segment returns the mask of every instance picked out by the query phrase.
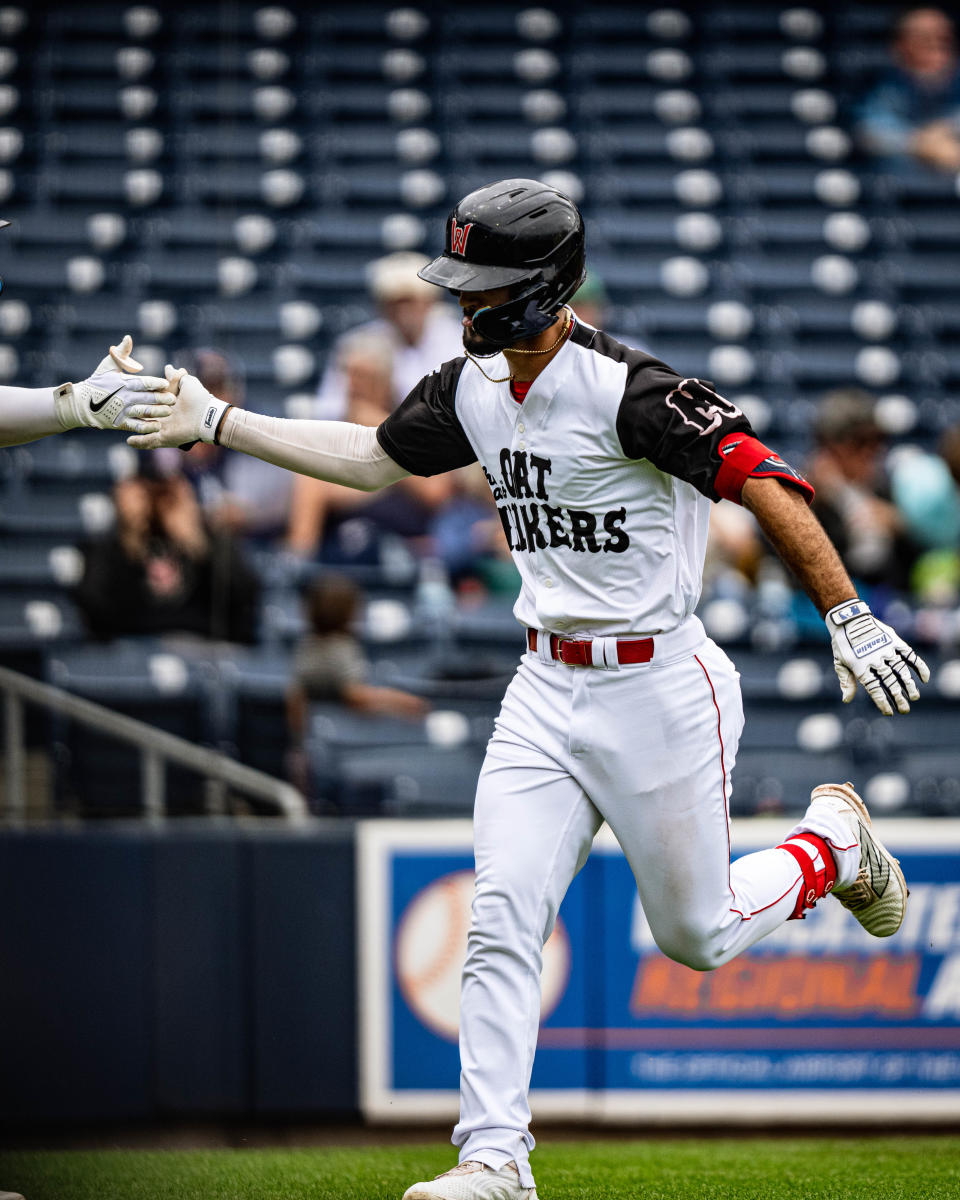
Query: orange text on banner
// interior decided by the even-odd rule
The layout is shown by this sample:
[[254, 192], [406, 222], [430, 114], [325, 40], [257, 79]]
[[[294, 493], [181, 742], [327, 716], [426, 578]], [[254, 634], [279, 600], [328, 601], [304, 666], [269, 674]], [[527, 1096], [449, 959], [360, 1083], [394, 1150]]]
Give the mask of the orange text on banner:
[[867, 958], [847, 958], [792, 956], [741, 959], [704, 975], [655, 953], [640, 960], [631, 998], [631, 1011], [636, 1018], [651, 1015], [686, 1017], [738, 1018], [745, 1016], [790, 1019], [841, 1014], [846, 1016], [869, 1015], [905, 1018], [915, 1015], [919, 1006], [916, 988], [921, 960], [918, 955], [879, 956]]

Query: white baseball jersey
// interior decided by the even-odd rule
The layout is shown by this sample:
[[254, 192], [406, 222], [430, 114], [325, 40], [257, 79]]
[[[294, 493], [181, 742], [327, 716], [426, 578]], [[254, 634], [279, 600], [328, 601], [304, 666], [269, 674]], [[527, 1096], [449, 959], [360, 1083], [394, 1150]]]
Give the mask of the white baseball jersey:
[[[523, 625], [578, 637], [670, 632], [693, 612], [699, 600], [711, 501], [724, 496], [736, 500], [748, 475], [774, 475], [813, 494], [803, 478], [756, 439], [742, 411], [698, 379], [685, 379], [659, 361], [579, 322], [567, 341], [533, 383], [521, 405], [507, 382], [493, 383], [463, 356], [424, 379], [378, 430], [379, 443], [394, 461], [415, 475], [432, 475], [479, 460], [488, 481], [523, 585], [513, 612]], [[485, 367], [494, 378], [510, 374], [505, 358], [498, 356]]]

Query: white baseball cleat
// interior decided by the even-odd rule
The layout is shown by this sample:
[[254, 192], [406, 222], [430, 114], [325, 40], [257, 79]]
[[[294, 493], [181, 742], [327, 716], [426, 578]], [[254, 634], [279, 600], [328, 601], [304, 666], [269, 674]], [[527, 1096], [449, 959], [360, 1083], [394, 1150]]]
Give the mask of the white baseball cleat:
[[0, 1200], [24, 1200], [23, 1194], [0, 1190]]
[[521, 1186], [516, 1165], [512, 1161], [497, 1171], [476, 1161], [466, 1161], [436, 1177], [433, 1181], [416, 1183], [404, 1193], [402, 1200], [538, 1200], [536, 1188], [525, 1188]]
[[877, 937], [892, 936], [900, 927], [904, 918], [908, 891], [899, 862], [875, 837], [867, 807], [850, 783], [826, 784], [816, 787], [811, 794], [811, 801], [827, 805], [843, 819], [859, 842], [860, 850], [860, 864], [856, 881], [844, 888], [836, 888], [833, 893], [839, 902], [853, 914], [867, 932]]

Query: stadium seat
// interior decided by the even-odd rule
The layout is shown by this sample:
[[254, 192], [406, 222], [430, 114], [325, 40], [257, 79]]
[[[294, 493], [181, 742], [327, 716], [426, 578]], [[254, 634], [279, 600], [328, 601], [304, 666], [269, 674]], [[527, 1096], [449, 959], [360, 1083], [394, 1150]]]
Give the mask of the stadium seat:
[[[49, 678], [57, 685], [196, 743], [206, 741], [205, 715], [209, 708], [201, 680], [193, 676], [184, 660], [170, 654], [131, 643], [112, 645], [106, 670], [103, 652], [98, 646], [59, 651], [49, 664]], [[55, 804], [58, 811], [90, 817], [116, 817], [140, 814], [141, 756], [139, 750], [61, 716], [54, 716], [50, 723], [55, 765]], [[170, 815], [198, 815], [204, 812], [202, 780], [192, 772], [172, 766], [167, 768], [167, 810]]]
[[84, 627], [79, 612], [70, 600], [61, 595], [56, 596], [49, 594], [43, 598], [10, 594], [0, 596], [0, 661], [3, 665], [35, 677], [42, 677], [46, 670], [47, 653], [54, 647], [69, 646], [84, 640]]
[[[746, 4], [735, 4], [702, 11], [701, 22], [702, 33], [709, 38], [723, 41], [762, 38], [782, 38], [791, 36], [791, 25], [783, 20], [784, 11], [778, 4], [758, 6]], [[801, 40], [815, 42], [821, 37], [823, 22], [808, 28]]]
[[436, 748], [380, 746], [341, 755], [338, 764], [335, 795], [329, 797], [340, 811], [347, 814], [375, 811], [385, 815], [452, 813], [468, 814], [472, 811], [476, 779], [483, 757], [483, 751], [473, 747]]
[[134, 471], [136, 464], [136, 453], [126, 446], [121, 436], [93, 437], [84, 431], [68, 436], [38, 440], [17, 450], [20, 476], [41, 487], [46, 494], [67, 491], [73, 496], [88, 490], [106, 490], [116, 479]]
[[511, 79], [490, 83], [478, 82], [469, 88], [460, 87], [455, 80], [451, 80], [440, 96], [441, 111], [446, 114], [449, 120], [456, 123], [481, 123], [494, 120], [513, 123], [515, 135], [517, 115], [523, 112], [524, 97], [528, 90]]
[[804, 750], [742, 748], [738, 755], [732, 776], [731, 811], [732, 816], [764, 815], [782, 813], [796, 818], [805, 810], [812, 789], [822, 783], [849, 778], [849, 758], [843, 753], [812, 754]]
[[229, 688], [233, 714], [228, 733], [231, 750], [241, 762], [280, 778], [286, 778], [289, 742], [285, 698], [291, 675], [290, 658], [285, 652], [271, 649], [263, 652], [240, 656], [225, 666], [220, 676], [222, 685]]

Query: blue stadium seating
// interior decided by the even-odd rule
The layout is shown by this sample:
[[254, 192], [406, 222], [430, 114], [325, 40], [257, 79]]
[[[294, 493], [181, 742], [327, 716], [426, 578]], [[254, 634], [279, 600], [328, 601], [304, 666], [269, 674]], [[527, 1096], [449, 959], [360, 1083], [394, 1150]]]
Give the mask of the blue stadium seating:
[[[527, 11], [506, 3], [477, 8], [429, 3], [420, 10], [296, 1], [290, 25], [268, 23], [257, 5], [160, 7], [158, 27], [138, 30], [125, 7], [60, 3], [40, 6], [12, 41], [19, 58], [0, 92], [3, 161], [2, 296], [26, 303], [30, 322], [0, 335], [14, 353], [9, 381], [30, 386], [80, 376], [126, 328], [139, 337], [144, 303], [163, 299], [174, 306], [168, 331], [153, 340], [160, 361], [189, 344], [220, 344], [243, 360], [251, 405], [284, 412], [271, 354], [280, 341], [303, 341], [315, 355], [316, 369], [297, 391], [312, 391], [337, 335], [372, 315], [363, 267], [388, 248], [435, 248], [450, 202], [493, 175], [563, 172], [582, 194], [593, 267], [611, 297], [610, 325], [690, 374], [712, 377], [716, 349], [733, 341], [751, 355], [750, 379], [717, 384], [765, 399], [779, 450], [804, 452], [815, 400], [828, 387], [855, 381], [859, 351], [873, 342], [855, 329], [854, 310], [860, 300], [883, 300], [895, 313], [896, 329], [883, 343], [900, 357], [895, 388], [914, 400], [918, 421], [909, 438], [928, 445], [960, 416], [960, 301], [960, 209], [953, 177], [879, 170], [842, 139], [852, 103], [884, 60], [893, 7], [849, 3], [814, 6], [812, 20], [781, 5], [740, 4], [677, 10], [610, 4]], [[108, 488], [124, 469], [122, 440], [78, 435], [0, 451], [0, 656], [41, 674], [52, 651], [68, 664], [82, 636], [60, 550], [109, 516]], [[894, 769], [908, 778], [911, 811], [960, 812], [950, 758], [930, 755], [949, 735], [952, 703], [930, 704], [926, 722], [891, 723], [889, 737], [854, 710], [838, 749], [813, 756], [795, 743], [801, 721], [835, 704], [833, 680], [801, 705], [775, 704], [777, 661], [749, 654], [742, 665], [749, 717], [733, 800], [742, 812], [798, 803], [806, 783], [830, 771]], [[282, 772], [286, 745], [282, 703], [291, 643], [304, 628], [296, 585], [265, 559], [264, 648], [217, 673], [225, 693], [215, 736], [250, 761]], [[424, 640], [368, 645], [377, 679], [416, 687], [439, 703], [490, 705], [523, 646], [510, 613], [496, 605], [459, 617], [436, 655], [426, 655]], [[477, 743], [454, 751], [433, 750], [422, 771], [402, 746], [346, 763], [346, 807], [432, 811], [456, 770], [473, 770]], [[305, 298], [320, 309], [320, 329], [309, 338], [286, 338], [280, 305]], [[354, 572], [374, 596], [410, 602], [414, 584], [377, 566]], [[737, 300], [751, 311], [751, 328], [727, 339], [711, 310], [717, 300]], [[253, 261], [256, 282], [234, 292], [220, 267], [231, 256]], [[237, 220], [267, 217], [271, 236], [256, 250], [245, 249]], [[96, 672], [73, 665], [61, 678], [93, 695]], [[127, 692], [107, 681], [98, 693], [120, 704]], [[663, 266], [672, 257], [694, 260], [672, 275]], [[842, 260], [817, 273], [812, 266], [827, 256]], [[455, 789], [468, 808], [473, 786]]]

